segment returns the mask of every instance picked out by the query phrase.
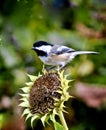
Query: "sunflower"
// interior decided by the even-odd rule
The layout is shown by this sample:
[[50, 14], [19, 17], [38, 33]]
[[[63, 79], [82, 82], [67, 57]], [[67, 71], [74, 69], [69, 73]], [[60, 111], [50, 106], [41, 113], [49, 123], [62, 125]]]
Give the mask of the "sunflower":
[[57, 115], [59, 116], [64, 129], [65, 130], [67, 130], [68, 129], [63, 116], [63, 112], [65, 112], [64, 107], [65, 109], [64, 102], [66, 101], [71, 97], [69, 94], [67, 90], [68, 90], [70, 86], [69, 85], [70, 80], [66, 77], [69, 75], [64, 75], [64, 71], [59, 71], [59, 69], [50, 71], [48, 73], [47, 71], [43, 69], [43, 73], [38, 75], [39, 76], [28, 75], [29, 79], [30, 77], [30, 82], [27, 82], [25, 87], [21, 88], [22, 92], [20, 93], [21, 97], [21, 99], [20, 97], [21, 103], [18, 105], [24, 108], [22, 115], [23, 116], [27, 115], [26, 116], [26, 120], [31, 119], [31, 125], [33, 128], [33, 123], [39, 119], [40, 119], [44, 126], [46, 125], [44, 124], [49, 122], [50, 119], [55, 124], [57, 123], [55, 119], [56, 114]]

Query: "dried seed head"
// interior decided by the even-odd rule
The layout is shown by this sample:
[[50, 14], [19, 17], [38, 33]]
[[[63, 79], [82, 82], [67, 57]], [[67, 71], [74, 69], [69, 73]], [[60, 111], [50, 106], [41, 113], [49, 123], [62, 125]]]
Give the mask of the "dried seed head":
[[59, 77], [57, 73], [51, 73], [53, 72], [49, 73], [43, 75], [35, 81], [31, 89], [30, 90], [29, 99], [30, 109], [32, 114], [43, 113], [48, 113], [48, 110], [49, 112], [51, 108], [53, 108], [55, 102], [54, 98], [58, 98], [59, 99], [61, 95], [57, 92], [55, 91], [60, 90], [61, 83]]
[[23, 101], [20, 104], [21, 107], [24, 107], [23, 116], [26, 115], [26, 120], [29, 118], [31, 118], [31, 126], [33, 126], [33, 122], [38, 119], [40, 119], [42, 122], [44, 126], [46, 122], [48, 122], [49, 119], [53, 121], [54, 122], [55, 118], [54, 120], [55, 115], [59, 115], [58, 111], [64, 111], [64, 102], [68, 100], [70, 97], [68, 92], [67, 91], [69, 87], [68, 83], [71, 81], [67, 79], [67, 75], [64, 75], [64, 71], [62, 71], [60, 72], [59, 70], [50, 72], [48, 72], [44, 70], [42, 75], [35, 76], [29, 75], [28, 75], [31, 81], [31, 82], [26, 83], [27, 86], [20, 89], [24, 92], [20, 94], [23, 97], [19, 100]]

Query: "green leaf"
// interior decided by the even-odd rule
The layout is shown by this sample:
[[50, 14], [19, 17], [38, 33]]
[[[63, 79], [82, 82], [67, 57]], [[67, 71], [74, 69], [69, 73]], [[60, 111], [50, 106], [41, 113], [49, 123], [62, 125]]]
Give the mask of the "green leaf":
[[55, 120], [54, 125], [55, 130], [64, 130], [63, 126], [57, 122]]
[[50, 118], [54, 125], [55, 130], [64, 130], [63, 126], [56, 121], [55, 116], [53, 113], [50, 117]]

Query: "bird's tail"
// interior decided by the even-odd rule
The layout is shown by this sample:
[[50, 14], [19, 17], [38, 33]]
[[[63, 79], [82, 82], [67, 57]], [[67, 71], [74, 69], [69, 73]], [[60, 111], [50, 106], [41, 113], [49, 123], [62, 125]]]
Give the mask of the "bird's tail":
[[73, 52], [73, 54], [74, 56], [82, 54], [98, 54], [98, 52], [90, 51], [77, 51]]

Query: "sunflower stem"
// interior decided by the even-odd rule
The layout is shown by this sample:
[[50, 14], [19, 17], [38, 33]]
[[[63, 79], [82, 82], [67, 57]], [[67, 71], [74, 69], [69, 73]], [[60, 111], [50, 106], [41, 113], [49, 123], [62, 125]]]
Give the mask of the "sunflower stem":
[[62, 111], [60, 110], [58, 111], [60, 120], [64, 128], [64, 130], [68, 130], [68, 126], [67, 125]]

